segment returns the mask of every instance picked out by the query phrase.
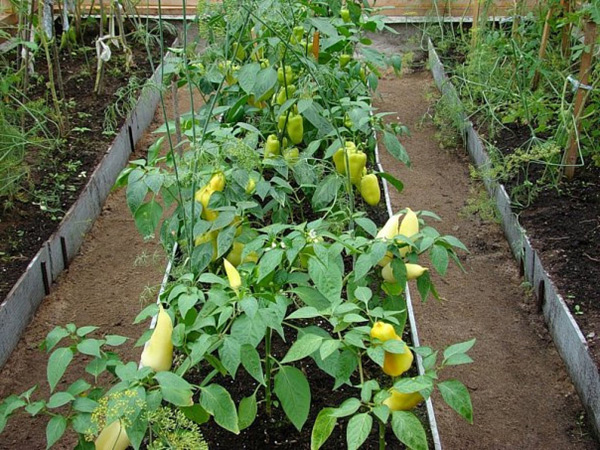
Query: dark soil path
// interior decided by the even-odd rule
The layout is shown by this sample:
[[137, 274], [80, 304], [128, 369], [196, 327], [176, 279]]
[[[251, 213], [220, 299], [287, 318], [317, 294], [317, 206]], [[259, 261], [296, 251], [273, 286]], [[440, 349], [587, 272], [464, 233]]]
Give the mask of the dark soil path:
[[[133, 320], [146, 304], [155, 300], [165, 267], [164, 251], [157, 241], [144, 242], [136, 228], [122, 189], [114, 192], [109, 196], [102, 213], [87, 236], [78, 256], [52, 287], [52, 293], [44, 299], [32, 322], [26, 330], [18, 345], [0, 373], [0, 400], [11, 394], [19, 394], [36, 384], [40, 385], [42, 394], [47, 398], [46, 366], [49, 355], [37, 348], [53, 327], [73, 322], [78, 326], [93, 325], [101, 327], [94, 333], [100, 336], [107, 334], [118, 334], [132, 338], [117, 350], [125, 361], [138, 361], [142, 350], [132, 346], [148, 325], [148, 321], [133, 326]], [[0, 449], [42, 449], [46, 447], [45, 429], [48, 418], [44, 416], [31, 419], [26, 415], [12, 418], [0, 438]], [[144, 158], [148, 146], [158, 137], [151, 132], [165, 122], [159, 106], [149, 130], [138, 143], [135, 154], [131, 155], [131, 159]], [[84, 368], [88, 361], [76, 357], [57, 389], [61, 390], [84, 374]], [[190, 108], [187, 89], [182, 89], [179, 96], [179, 110], [186, 113]], [[74, 438], [55, 445], [55, 449], [71, 449], [76, 442]], [[172, 114], [171, 102], [167, 95], [168, 114]], [[33, 398], [41, 398], [38, 392]]]
[[463, 149], [447, 152], [441, 149], [435, 139], [436, 130], [430, 122], [421, 120], [431, 106], [427, 100], [435, 90], [429, 71], [406, 75], [401, 79], [389, 77], [380, 82], [379, 89], [382, 98], [375, 103], [383, 111], [398, 111], [399, 120], [410, 128], [412, 136], [403, 140], [411, 159], [413, 168], [408, 169], [398, 164], [386, 153], [382, 155], [382, 162], [385, 169], [401, 179], [406, 187], [402, 194], [393, 193], [392, 199], [395, 211], [408, 206], [416, 210], [426, 209], [436, 212], [444, 221], [435, 225], [441, 233], [455, 235], [465, 243], [472, 253], [462, 256], [467, 274], [452, 266], [444, 280], [437, 279], [437, 287], [444, 300], [441, 304], [431, 300], [424, 304], [414, 300], [422, 344], [441, 349], [451, 343], [477, 338], [477, 343], [470, 353], [476, 363], [448, 369], [444, 377], [456, 377], [464, 381], [471, 391], [474, 409], [474, 424], [470, 425], [461, 419], [436, 396], [434, 400], [443, 447], [447, 449], [589, 449], [598, 447], [582, 424], [582, 407], [564, 367], [530, 295], [522, 285], [523, 281], [499, 226], [463, 212], [467, 202], [479, 188], [469, 177], [468, 161]]

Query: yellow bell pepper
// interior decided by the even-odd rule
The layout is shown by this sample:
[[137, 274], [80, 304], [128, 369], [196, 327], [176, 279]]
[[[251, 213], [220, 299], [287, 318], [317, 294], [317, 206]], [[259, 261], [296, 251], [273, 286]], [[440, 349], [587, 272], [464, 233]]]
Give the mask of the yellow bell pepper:
[[[418, 278], [424, 274], [429, 269], [416, 264], [406, 263], [407, 280], [413, 280]], [[385, 281], [392, 283], [396, 283], [390, 261], [382, 270], [382, 276]]]
[[[396, 377], [407, 371], [411, 367], [414, 357], [407, 345], [404, 342], [404, 353], [392, 353], [385, 351], [384, 354], [384, 358], [383, 371], [388, 375]], [[397, 340], [402, 341], [400, 337], [396, 334], [393, 325], [378, 321], [373, 326], [370, 333], [371, 338], [378, 339], [382, 342], [394, 339]]]
[[392, 388], [389, 392], [390, 392], [391, 396], [384, 400], [383, 403], [385, 405], [392, 411], [408, 411], [413, 409], [419, 404], [425, 400], [419, 392], [411, 393], [403, 393], [399, 392]]
[[[406, 213], [400, 225], [398, 234], [411, 238], [416, 235], [419, 231], [419, 222], [416, 213], [409, 208], [408, 207]], [[401, 256], [405, 256], [411, 248], [407, 246], [400, 249]]]
[[362, 177], [360, 184], [360, 192], [362, 197], [369, 205], [374, 206], [380, 203], [381, 193], [377, 176], [374, 174], [370, 174]]

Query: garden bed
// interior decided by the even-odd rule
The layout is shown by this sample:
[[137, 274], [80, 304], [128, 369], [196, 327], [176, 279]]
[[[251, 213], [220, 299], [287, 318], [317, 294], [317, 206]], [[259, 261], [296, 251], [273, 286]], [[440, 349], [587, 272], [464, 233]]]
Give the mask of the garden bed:
[[[121, 109], [125, 109], [139, 93], [140, 89], [133, 89], [126, 94], [116, 95], [122, 88], [135, 86], [129, 81], [137, 78], [139, 88], [153, 74], [149, 58], [144, 47], [140, 45], [132, 46], [134, 66], [129, 74], [123, 70], [123, 56], [116, 50], [113, 55], [115, 69], [107, 69], [104, 80], [105, 86], [101, 94], [94, 94], [96, 61], [93, 47], [96, 36], [90, 27], [85, 35], [85, 44], [72, 51], [65, 50], [60, 53], [60, 62], [64, 80], [65, 96], [69, 104], [69, 119], [72, 131], [56, 149], [47, 151], [27, 149], [27, 163], [30, 169], [27, 185], [11, 202], [0, 209], [0, 298], [4, 299], [39, 249], [40, 245], [55, 231], [68, 210], [78, 198], [89, 178], [106, 153], [125, 121], [125, 117], [115, 116], [109, 125], [113, 132], [107, 132], [106, 109], [119, 100]], [[36, 68], [37, 80], [28, 95], [30, 103], [50, 103], [46, 85], [47, 67], [43, 58], [38, 58]], [[152, 59], [159, 62], [159, 49], [154, 45]]]
[[[124, 167], [135, 144], [151, 121], [158, 99], [157, 88], [150, 86], [162, 80], [159, 68], [152, 74], [149, 57], [139, 49], [135, 53], [139, 65], [134, 74], [152, 79], [146, 87], [140, 82], [140, 89], [128, 94], [141, 96], [137, 101], [131, 99], [127, 118], [115, 118], [120, 127], [117, 133], [105, 133], [104, 110], [114, 99], [115, 92], [129, 82], [126, 73], [107, 75], [109, 84], [102, 95], [93, 94], [93, 81], [77, 76], [87, 66], [84, 53], [77, 58], [63, 56], [63, 74], [70, 74], [65, 80], [65, 86], [87, 110], [74, 111], [71, 116], [73, 131], [55, 156], [37, 167], [34, 173], [35, 189], [44, 190], [49, 179], [56, 181], [59, 176], [61, 192], [57, 192], [60, 209], [53, 212], [32, 202], [18, 202], [10, 211], [4, 210], [0, 228], [4, 236], [18, 234], [15, 238], [2, 240], [8, 257], [2, 259], [2, 269], [7, 275], [2, 284], [3, 301], [0, 310], [2, 335], [0, 341], [0, 365], [5, 362], [43, 297], [49, 293], [52, 283], [67, 266], [77, 252], [85, 234], [93, 224], [120, 170]], [[77, 168], [77, 172], [61, 171], [61, 165], [71, 162]], [[31, 161], [39, 160], [43, 155], [30, 154]], [[152, 58], [157, 58], [159, 51], [156, 47]], [[88, 95], [80, 95], [82, 87]], [[38, 96], [44, 93], [38, 89]]]
[[[586, 273], [596, 273], [598, 265], [593, 265], [598, 249], [587, 237], [598, 231], [595, 224], [600, 216], [599, 204], [600, 186], [587, 178], [598, 169], [582, 170], [576, 183], [562, 184], [563, 192], [559, 195], [554, 191], [546, 190], [525, 209], [515, 208], [504, 186], [491, 179], [488, 174], [492, 163], [475, 126], [463, 115], [462, 131], [468, 151], [476, 166], [482, 171], [484, 183], [500, 214], [503, 228], [516, 259], [520, 262], [523, 274], [531, 284], [538, 301], [539, 310], [543, 312], [556, 345], [566, 365], [574, 384], [587, 411], [596, 434], [600, 432], [600, 379], [597, 355], [591, 342], [597, 338], [594, 332], [584, 328], [584, 334], [580, 329], [564, 298], [571, 296], [573, 292], [586, 296], [590, 304], [596, 304], [597, 291], [594, 285], [584, 278]], [[429, 44], [430, 64], [437, 86], [449, 102], [460, 110], [464, 110], [455, 88], [448, 76], [431, 40]], [[525, 141], [530, 139], [529, 135], [519, 133], [517, 127], [512, 131], [513, 141], [498, 139], [504, 152], [515, 151]], [[593, 326], [596, 331], [599, 323], [592, 323], [596, 314], [591, 314], [582, 325]], [[587, 261], [582, 261], [581, 254], [588, 254]], [[586, 237], [581, 237], [583, 227]]]

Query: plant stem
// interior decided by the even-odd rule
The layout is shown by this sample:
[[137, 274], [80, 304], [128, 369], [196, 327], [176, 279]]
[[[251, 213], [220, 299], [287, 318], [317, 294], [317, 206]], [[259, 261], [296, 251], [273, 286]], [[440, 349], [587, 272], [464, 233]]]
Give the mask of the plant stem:
[[385, 450], [386, 446], [385, 437], [385, 424], [380, 420], [378, 420], [379, 428], [379, 450]]
[[271, 381], [272, 378], [271, 373], [271, 342], [272, 330], [269, 326], [266, 331], [265, 340], [265, 367], [266, 385], [265, 389], [266, 411], [269, 417], [272, 413], [272, 404]]

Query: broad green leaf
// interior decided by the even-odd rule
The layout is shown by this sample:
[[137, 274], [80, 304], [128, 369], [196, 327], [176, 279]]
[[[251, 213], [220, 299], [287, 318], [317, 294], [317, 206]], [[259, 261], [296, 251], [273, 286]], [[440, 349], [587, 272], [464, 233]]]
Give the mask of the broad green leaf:
[[474, 345], [476, 341], [475, 338], [468, 341], [451, 345], [445, 349], [443, 353], [445, 360], [453, 355], [465, 353], [469, 351]]
[[48, 352], [65, 337], [69, 336], [70, 333], [63, 327], [58, 326], [51, 330], [48, 334], [44, 342], [44, 349]]
[[354, 414], [358, 411], [361, 405], [361, 401], [356, 398], [349, 398], [344, 401], [339, 407], [333, 409], [331, 413], [332, 417], [341, 418], [346, 417]]
[[337, 418], [331, 415], [333, 408], [324, 408], [319, 413], [314, 423], [311, 435], [311, 450], [318, 450], [327, 440], [333, 431], [337, 423]]
[[141, 235], [145, 238], [153, 236], [162, 216], [163, 210], [162, 206], [154, 200], [152, 200], [143, 204], [135, 211], [134, 216], [136, 225]]
[[367, 438], [372, 428], [373, 420], [371, 416], [367, 413], [361, 413], [353, 416], [349, 421], [347, 427], [346, 439], [347, 439], [348, 450], [358, 450]]
[[402, 162], [408, 166], [410, 166], [410, 160], [405, 148], [399, 141], [396, 135], [386, 131], [384, 131], [383, 136], [383, 143], [388, 152], [397, 159]]
[[236, 434], [239, 434], [238, 415], [235, 405], [228, 391], [223, 387], [217, 384], [211, 384], [201, 388], [200, 403], [202, 407], [214, 417], [216, 423], [222, 427]]
[[260, 65], [257, 63], [250, 63], [244, 65], [240, 68], [237, 76], [238, 78], [240, 87], [248, 94], [251, 94], [254, 86], [256, 82], [257, 75], [261, 69]]
[[104, 344], [104, 340], [90, 339], [85, 339], [77, 344], [77, 349], [80, 353], [100, 358], [101, 356], [100, 350], [102, 345]]
[[428, 446], [426, 434], [420, 421], [413, 413], [406, 411], [394, 411], [392, 414], [392, 429], [396, 437], [409, 448], [413, 450], [427, 450]]
[[298, 286], [292, 291], [299, 296], [303, 303], [305, 303], [307, 306], [315, 308], [317, 311], [321, 311], [332, 305], [329, 299], [328, 299], [317, 290], [311, 287], [305, 286]]
[[128, 339], [127, 337], [118, 335], [106, 335], [105, 337], [106, 345], [113, 346], [119, 346], [126, 342]]
[[445, 247], [436, 244], [432, 247], [430, 251], [431, 261], [436, 270], [443, 276], [445, 275], [448, 267], [449, 259], [448, 252]]
[[48, 361], [47, 370], [47, 378], [51, 392], [52, 392], [63, 375], [73, 358], [73, 353], [70, 348], [64, 347], [56, 350], [52, 353]]
[[307, 306], [298, 309], [288, 316], [286, 319], [299, 319], [312, 318], [320, 316], [320, 314], [317, 309], [311, 306]]
[[287, 416], [300, 432], [307, 419], [310, 409], [311, 397], [310, 387], [304, 374], [297, 368], [290, 366], [282, 366], [276, 375], [274, 381], [274, 390]]
[[62, 406], [76, 399], [71, 393], [65, 392], [57, 392], [50, 397], [47, 404], [47, 408], [57, 408]]
[[78, 337], [83, 337], [92, 332], [98, 329], [100, 327], [94, 326], [85, 326], [79, 328], [76, 333]]
[[251, 426], [255, 419], [257, 414], [257, 406], [256, 397], [254, 393], [252, 396], [246, 397], [241, 400], [239, 406], [239, 410], [238, 414], [239, 418], [239, 425], [240, 431]]
[[226, 336], [223, 341], [223, 343], [219, 349], [219, 354], [221, 361], [223, 365], [227, 370], [234, 380], [238, 368], [241, 362], [241, 354], [240, 356], [241, 348], [240, 343], [234, 338], [230, 336]]
[[453, 379], [438, 383], [438, 388], [445, 402], [453, 409], [470, 423], [473, 423], [473, 410], [470, 395], [467, 389], [460, 381]]
[[380, 176], [393, 186], [397, 191], [399, 193], [403, 192], [404, 187], [403, 183], [392, 175], [386, 172], [377, 172]]
[[259, 261], [259, 276], [257, 282], [259, 282], [271, 273], [278, 267], [281, 262], [284, 255], [284, 250], [276, 248], [267, 252], [263, 255]]
[[314, 334], [308, 333], [305, 334], [295, 341], [281, 362], [283, 364], [299, 360], [308, 356], [317, 350], [318, 350], [323, 340], [323, 338]]
[[261, 384], [265, 384], [261, 361], [260, 356], [258, 352], [252, 345], [248, 344], [244, 344], [241, 348], [241, 361], [244, 368], [251, 376]]
[[422, 376], [416, 376], [418, 377], [406, 378], [401, 378], [394, 383], [394, 389], [400, 392], [405, 393], [409, 393], [418, 392], [423, 390], [432, 388], [433, 382], [430, 377]]
[[210, 415], [202, 406], [198, 404], [193, 405], [188, 407], [181, 407], [180, 409], [188, 419], [189, 419], [200, 425], [206, 423], [210, 419]]
[[309, 258], [308, 271], [311, 278], [314, 282], [317, 289], [330, 303], [336, 303], [341, 295], [343, 283], [342, 280], [342, 275], [339, 268], [335, 265], [330, 264], [327, 266], [323, 265], [317, 258]]
[[176, 406], [190, 406], [193, 404], [192, 395], [193, 397], [192, 387], [188, 382], [179, 376], [171, 372], [163, 371], [155, 374], [154, 377], [158, 382], [164, 399]]
[[256, 98], [259, 99], [267, 94], [270, 90], [274, 88], [277, 83], [277, 73], [272, 67], [268, 67], [261, 70], [258, 73], [256, 77], [256, 81], [253, 88], [253, 92]]
[[67, 422], [66, 418], [60, 415], [56, 415], [51, 418], [47, 425], [46, 430], [46, 436], [47, 444], [46, 449], [48, 449], [54, 445], [63, 435], [65, 431], [67, 426]]

